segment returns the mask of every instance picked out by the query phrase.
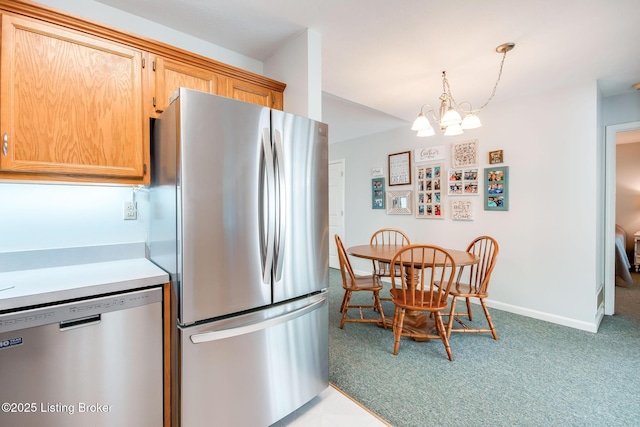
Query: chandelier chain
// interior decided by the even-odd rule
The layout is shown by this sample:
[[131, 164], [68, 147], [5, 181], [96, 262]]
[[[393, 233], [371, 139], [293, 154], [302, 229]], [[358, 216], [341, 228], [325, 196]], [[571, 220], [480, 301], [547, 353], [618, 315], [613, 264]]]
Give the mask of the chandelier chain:
[[[476, 113], [482, 110], [492, 99], [495, 95], [497, 90], [498, 85], [500, 81], [503, 70], [503, 66], [506, 58], [507, 51], [503, 52], [503, 56], [500, 64], [498, 76], [491, 93], [490, 97], [477, 109], [471, 111]], [[449, 98], [451, 102], [456, 109], [462, 109], [452, 96], [450, 88], [448, 81], [444, 72], [443, 73], [443, 89]]]

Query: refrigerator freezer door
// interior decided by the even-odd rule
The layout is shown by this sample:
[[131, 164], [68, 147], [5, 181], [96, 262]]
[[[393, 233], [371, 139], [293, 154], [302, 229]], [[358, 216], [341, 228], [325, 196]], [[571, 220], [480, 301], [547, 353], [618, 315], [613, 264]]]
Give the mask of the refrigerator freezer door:
[[329, 230], [328, 223], [328, 125], [272, 109], [272, 139], [275, 155], [277, 205], [280, 213], [276, 228], [274, 263], [274, 280], [273, 293], [274, 303], [314, 292], [328, 287]]
[[177, 103], [179, 108], [178, 174], [178, 200], [179, 224], [178, 239], [181, 264], [178, 268], [181, 277], [179, 323], [188, 324], [271, 304], [271, 287], [268, 238], [272, 231], [269, 227], [275, 214], [271, 195], [274, 185], [268, 185], [270, 170], [266, 167], [270, 154], [268, 150], [270, 142], [263, 139], [269, 135], [270, 121], [270, 110], [263, 107], [198, 92], [181, 89]]
[[215, 425], [234, 426], [265, 426], [270, 425], [287, 415], [323, 391], [328, 385], [328, 306], [325, 293], [235, 318], [179, 329], [181, 356], [180, 375], [181, 393], [180, 426], [204, 426], [215, 420]]

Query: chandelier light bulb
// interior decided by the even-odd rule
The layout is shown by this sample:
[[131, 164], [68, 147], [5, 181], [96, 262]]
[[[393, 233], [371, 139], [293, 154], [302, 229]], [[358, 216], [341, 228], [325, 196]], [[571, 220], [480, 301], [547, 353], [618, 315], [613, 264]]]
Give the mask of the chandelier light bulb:
[[445, 136], [452, 136], [459, 135], [464, 133], [462, 127], [458, 124], [454, 124], [447, 126], [447, 127], [444, 133]]
[[412, 125], [411, 130], [418, 131], [432, 127], [425, 115], [421, 112], [415, 120]]
[[462, 121], [461, 115], [457, 111], [451, 107], [449, 107], [445, 114], [441, 119], [440, 123], [441, 127], [447, 127], [453, 125], [459, 125]]
[[461, 126], [462, 130], [468, 130], [478, 128], [482, 126], [482, 124], [480, 120], [476, 114], [474, 113], [470, 113], [466, 115], [462, 121]]

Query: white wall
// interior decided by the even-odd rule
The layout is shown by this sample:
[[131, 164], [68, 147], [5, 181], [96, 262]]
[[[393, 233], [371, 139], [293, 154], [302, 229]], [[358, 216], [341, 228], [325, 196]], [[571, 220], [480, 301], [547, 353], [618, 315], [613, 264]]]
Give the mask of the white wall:
[[[346, 159], [346, 219], [345, 242], [346, 246], [365, 243], [376, 229], [387, 226], [403, 229], [414, 242], [428, 242], [451, 248], [464, 249], [470, 240], [478, 235], [487, 234], [494, 236], [500, 244], [500, 253], [490, 290], [490, 306], [586, 330], [596, 331], [596, 238], [598, 201], [595, 190], [598, 178], [597, 163], [598, 144], [596, 83], [582, 82], [571, 87], [520, 100], [516, 105], [491, 105], [482, 113], [483, 127], [460, 136], [446, 139], [439, 134], [430, 138], [419, 138], [408, 129], [400, 129], [330, 145], [330, 159]], [[387, 170], [387, 154], [433, 145], [447, 144], [478, 138], [479, 144], [480, 169], [487, 166], [488, 151], [504, 149], [504, 165], [510, 168], [510, 207], [508, 212], [484, 212], [481, 196], [473, 197], [476, 201], [475, 220], [471, 222], [453, 222], [448, 211], [444, 220], [417, 219], [412, 216], [388, 215], [382, 210], [371, 210], [370, 169], [377, 166]], [[355, 269], [370, 271], [370, 262], [353, 259]], [[552, 114], [560, 106], [567, 106], [558, 114]], [[450, 166], [448, 157], [444, 162], [445, 170]]]
[[146, 195], [143, 191], [136, 194], [139, 210], [138, 220], [123, 221], [123, 205], [125, 200], [131, 200], [133, 190], [131, 186], [105, 186], [14, 183], [0, 183], [0, 198], [2, 202], [0, 213], [0, 224], [2, 224], [2, 235], [0, 239], [0, 253], [21, 251], [144, 242], [146, 238], [145, 220], [146, 210]]
[[265, 63], [265, 73], [275, 79], [286, 83], [284, 111], [322, 121], [322, 96], [321, 73], [321, 34], [308, 29], [288, 41], [271, 57]]

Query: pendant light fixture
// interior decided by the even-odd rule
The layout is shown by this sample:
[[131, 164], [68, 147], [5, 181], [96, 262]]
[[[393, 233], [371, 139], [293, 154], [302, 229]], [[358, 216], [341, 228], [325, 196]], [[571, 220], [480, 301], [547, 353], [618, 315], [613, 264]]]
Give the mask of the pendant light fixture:
[[[496, 49], [497, 52], [502, 54], [502, 59], [500, 64], [498, 76], [490, 96], [478, 109], [473, 109], [470, 103], [465, 101], [458, 104], [452, 96], [450, 88], [445, 71], [442, 72], [442, 78], [443, 92], [440, 97], [439, 116], [429, 104], [423, 105], [418, 116], [413, 123], [411, 129], [417, 132], [417, 136], [422, 137], [435, 135], [434, 129], [427, 117], [429, 113], [446, 136], [460, 135], [466, 130], [477, 128], [482, 125], [477, 113], [481, 111], [491, 100], [494, 96], [503, 71], [503, 66], [507, 53], [514, 48], [515, 43], [506, 43], [499, 45]], [[463, 108], [462, 105], [468, 105], [468, 109]], [[426, 106], [430, 109], [424, 112]]]

